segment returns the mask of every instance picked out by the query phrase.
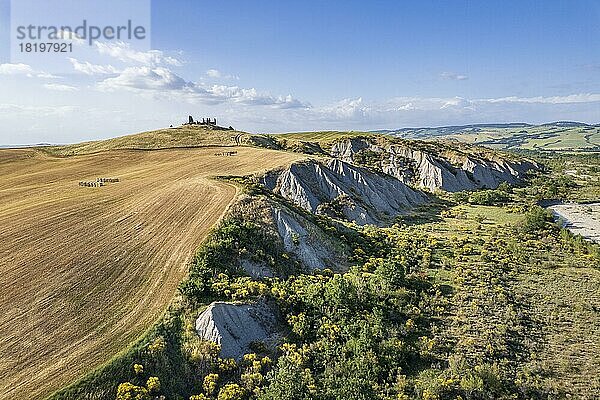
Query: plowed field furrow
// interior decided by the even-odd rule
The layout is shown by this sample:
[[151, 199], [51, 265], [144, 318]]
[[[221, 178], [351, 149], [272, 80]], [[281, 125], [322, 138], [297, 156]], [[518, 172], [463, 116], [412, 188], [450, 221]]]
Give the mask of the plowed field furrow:
[[[221, 157], [213, 155], [224, 150], [217, 148], [147, 151], [116, 151], [66, 158], [52, 158], [35, 149], [0, 150], [0, 377], [0, 399], [38, 399], [73, 381], [123, 349], [154, 322], [172, 298], [195, 250], [235, 196], [236, 187], [210, 178], [219, 175], [246, 175], [285, 165], [301, 157], [294, 154], [258, 149], [239, 147], [236, 157]], [[98, 177], [116, 177], [121, 181], [98, 188], [78, 187], [78, 181], [93, 181]]]

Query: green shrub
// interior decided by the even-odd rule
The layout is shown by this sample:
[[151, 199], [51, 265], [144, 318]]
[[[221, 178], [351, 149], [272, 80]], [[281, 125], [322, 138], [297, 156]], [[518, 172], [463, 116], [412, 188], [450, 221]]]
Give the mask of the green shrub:
[[147, 389], [142, 386], [136, 386], [129, 382], [125, 382], [118, 386], [116, 400], [150, 400], [150, 396]]
[[547, 229], [552, 226], [553, 218], [551, 213], [547, 210], [539, 206], [533, 206], [525, 215], [525, 219], [521, 225], [521, 230], [526, 233], [534, 233], [543, 231]]
[[241, 400], [245, 398], [245, 393], [244, 389], [237, 384], [226, 384], [219, 392], [216, 400]]
[[468, 200], [471, 204], [492, 206], [495, 205], [500, 205], [504, 204], [510, 200], [509, 195], [505, 191], [499, 190], [482, 190], [471, 193]]
[[465, 204], [469, 202], [469, 197], [470, 193], [467, 191], [459, 191], [461, 192], [456, 192], [452, 194], [452, 197], [455, 202], [461, 204]]

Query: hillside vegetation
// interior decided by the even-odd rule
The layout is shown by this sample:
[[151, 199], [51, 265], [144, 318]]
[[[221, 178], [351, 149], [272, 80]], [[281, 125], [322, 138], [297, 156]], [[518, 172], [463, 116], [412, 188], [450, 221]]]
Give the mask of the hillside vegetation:
[[[125, 352], [81, 380], [54, 394], [53, 399], [153, 399], [161, 397], [190, 400], [303, 399], [590, 399], [599, 398], [600, 341], [599, 337], [600, 248], [557, 226], [537, 201], [575, 198], [598, 184], [597, 162], [579, 156], [543, 157], [547, 169], [533, 168], [513, 184], [502, 182], [495, 187], [449, 193], [443, 190], [427, 193], [428, 201], [398, 215], [386, 226], [361, 225], [343, 206], [355, 211], [348, 197], [359, 207], [377, 207], [352, 197], [370, 183], [369, 173], [387, 177], [375, 153], [353, 158], [346, 160], [354, 168], [367, 168], [371, 171], [317, 180], [282, 167], [276, 170], [277, 179], [243, 176], [227, 178], [244, 189], [242, 199], [232, 207], [197, 252], [172, 304], [157, 324]], [[220, 308], [272, 309], [276, 335], [249, 343], [239, 342], [246, 355], [234, 358], [223, 355], [221, 346], [207, 338], [221, 338], [237, 332], [215, 320], [211, 334], [198, 327], [197, 320], [211, 322], [205, 311], [214, 309], [217, 300]], [[285, 137], [249, 136], [252, 144], [320, 155], [305, 163], [320, 169], [336, 144], [366, 134], [302, 134]], [[522, 161], [517, 157], [470, 147], [399, 141], [435, 158], [459, 153], [483, 166]], [[337, 180], [355, 178], [355, 191], [330, 202]], [[302, 201], [306, 188], [313, 190], [316, 208]], [[326, 254], [335, 254], [336, 262], [325, 266]], [[457, 173], [457, 165], [439, 163], [450, 172]], [[235, 325], [240, 338], [245, 335], [244, 325]], [[324, 139], [309, 142], [306, 135]], [[327, 236], [328, 245], [318, 248]]]

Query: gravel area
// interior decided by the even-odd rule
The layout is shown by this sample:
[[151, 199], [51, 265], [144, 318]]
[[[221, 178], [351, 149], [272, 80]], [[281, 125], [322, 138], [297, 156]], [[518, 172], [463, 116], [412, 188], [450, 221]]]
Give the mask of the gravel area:
[[562, 204], [549, 207], [552, 212], [561, 221], [563, 226], [570, 230], [573, 234], [578, 234], [590, 240], [600, 243], [600, 203], [593, 203], [589, 204]]

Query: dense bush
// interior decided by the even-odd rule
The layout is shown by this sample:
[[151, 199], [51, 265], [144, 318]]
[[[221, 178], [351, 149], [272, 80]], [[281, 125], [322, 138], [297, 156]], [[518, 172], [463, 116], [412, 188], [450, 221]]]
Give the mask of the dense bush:
[[552, 214], [547, 210], [543, 208], [538, 206], [534, 206], [525, 214], [525, 218], [521, 226], [521, 230], [526, 233], [539, 233], [552, 228], [557, 228], [552, 224], [553, 220]]
[[469, 203], [479, 205], [488, 205], [486, 206], [501, 205], [507, 203], [510, 199], [509, 195], [505, 191], [501, 190], [483, 190], [479, 191], [476, 191], [470, 194], [468, 201]]
[[453, 193], [452, 198], [456, 203], [463, 204], [470, 204], [492, 206], [496, 206], [506, 204], [511, 200], [510, 193], [512, 193], [512, 189], [509, 184], [503, 183], [496, 189], [487, 189], [475, 191], [462, 191]]
[[298, 267], [283, 251], [277, 240], [269, 235], [254, 222], [241, 220], [237, 218], [226, 218], [213, 233], [207, 242], [203, 245], [194, 258], [188, 277], [180, 286], [179, 291], [188, 299], [194, 301], [201, 301], [206, 298], [223, 296], [222, 285], [218, 285], [220, 281], [234, 279], [245, 275], [244, 271], [240, 270], [238, 264], [239, 258], [243, 257], [255, 262], [264, 263], [281, 275], [286, 275]]
[[573, 192], [573, 189], [578, 186], [572, 177], [563, 174], [557, 175], [551, 175], [545, 174], [538, 176], [532, 178], [526, 190], [526, 192], [536, 200], [553, 199], [565, 200], [569, 198]]

